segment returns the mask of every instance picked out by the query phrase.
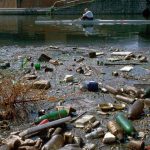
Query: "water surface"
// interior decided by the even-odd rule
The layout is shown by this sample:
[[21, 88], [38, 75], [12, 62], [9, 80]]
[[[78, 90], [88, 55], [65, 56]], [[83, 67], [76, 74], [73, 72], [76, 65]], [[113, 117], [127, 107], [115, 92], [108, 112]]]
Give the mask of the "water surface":
[[[23, 46], [33, 45], [34, 46], [49, 44], [55, 45], [56, 44], [62, 44], [74, 46], [89, 46], [93, 47], [112, 46], [121, 47], [131, 49], [146, 48], [150, 46], [150, 25], [104, 25], [84, 27], [83, 26], [63, 25], [39, 25], [35, 24], [35, 20], [62, 19], [75, 19], [80, 16], [57, 16], [53, 17], [47, 16], [0, 16], [0, 46], [14, 45]], [[96, 16], [96, 18], [107, 19], [145, 19], [141, 16]]]

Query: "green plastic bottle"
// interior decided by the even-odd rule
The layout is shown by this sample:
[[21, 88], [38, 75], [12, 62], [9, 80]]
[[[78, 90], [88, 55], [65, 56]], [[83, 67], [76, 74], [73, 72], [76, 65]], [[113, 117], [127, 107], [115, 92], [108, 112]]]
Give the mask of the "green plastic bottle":
[[126, 134], [133, 136], [137, 135], [136, 134], [136, 131], [131, 121], [126, 118], [123, 113], [118, 113], [115, 118], [117, 123], [122, 127]]
[[65, 110], [64, 109], [57, 111], [53, 111], [49, 113], [39, 117], [39, 118], [34, 121], [35, 124], [37, 124], [41, 122], [42, 120], [47, 119], [50, 121], [55, 120], [66, 117], [68, 116], [68, 112]]

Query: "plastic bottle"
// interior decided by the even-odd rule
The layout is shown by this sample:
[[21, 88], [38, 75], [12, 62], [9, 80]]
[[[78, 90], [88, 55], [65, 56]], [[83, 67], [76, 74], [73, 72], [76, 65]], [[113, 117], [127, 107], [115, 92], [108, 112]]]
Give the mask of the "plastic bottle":
[[107, 89], [109, 93], [116, 95], [118, 92], [118, 90], [113, 87], [108, 85], [104, 85], [104, 89], [105, 87]]
[[123, 113], [118, 113], [115, 118], [117, 123], [124, 129], [125, 133], [129, 135], [133, 136], [137, 135], [136, 134], [135, 135], [136, 131], [133, 125], [130, 120], [129, 120], [125, 117]]
[[35, 124], [37, 124], [41, 122], [42, 120], [47, 119], [50, 121], [58, 119], [63, 118], [67, 116], [68, 116], [68, 114], [66, 110], [63, 109], [58, 111], [53, 111], [49, 113], [39, 117], [39, 118], [34, 121]]
[[129, 109], [128, 114], [128, 118], [132, 119], [136, 119], [140, 117], [139, 116], [143, 113], [144, 106], [144, 102], [142, 100], [138, 100], [136, 101], [135, 101]]
[[116, 136], [119, 140], [123, 140], [124, 136], [124, 132], [123, 134], [124, 131], [123, 130], [116, 121], [109, 121], [107, 125], [107, 127], [112, 134]]
[[86, 138], [88, 139], [92, 138], [96, 138], [100, 137], [104, 135], [104, 130], [100, 127], [94, 130], [94, 131], [90, 133], [85, 135]]
[[57, 150], [63, 146], [64, 144], [64, 140], [62, 135], [56, 135], [52, 137], [42, 148], [42, 150]]
[[120, 95], [116, 95], [116, 99], [117, 99], [126, 103], [130, 104], [134, 103], [135, 99], [127, 97]]

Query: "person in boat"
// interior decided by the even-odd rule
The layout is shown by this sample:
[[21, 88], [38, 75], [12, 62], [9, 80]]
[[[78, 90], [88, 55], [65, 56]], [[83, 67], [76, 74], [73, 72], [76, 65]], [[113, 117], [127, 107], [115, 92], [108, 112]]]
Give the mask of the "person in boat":
[[93, 13], [87, 8], [85, 8], [84, 13], [81, 18], [81, 20], [93, 20]]

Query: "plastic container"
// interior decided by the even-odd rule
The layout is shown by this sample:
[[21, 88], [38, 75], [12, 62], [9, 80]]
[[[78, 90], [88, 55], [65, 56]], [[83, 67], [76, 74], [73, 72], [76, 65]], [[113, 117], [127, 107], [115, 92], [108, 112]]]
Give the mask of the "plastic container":
[[68, 114], [66, 110], [63, 109], [58, 111], [53, 111], [49, 113], [39, 117], [39, 118], [34, 121], [35, 124], [37, 124], [41, 122], [42, 120], [47, 119], [50, 121], [55, 120], [66, 117], [67, 115], [68, 117]]
[[98, 90], [98, 83], [94, 81], [89, 81], [88, 86], [88, 90], [93, 92], [97, 92]]
[[40, 63], [36, 63], [35, 65], [34, 63], [34, 66], [36, 70], [40, 70], [41, 68], [41, 67]]
[[115, 117], [117, 123], [122, 127], [126, 134], [133, 136], [137, 135], [136, 134], [136, 131], [131, 121], [126, 118], [123, 113], [118, 113]]

